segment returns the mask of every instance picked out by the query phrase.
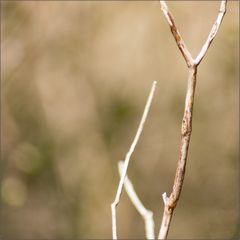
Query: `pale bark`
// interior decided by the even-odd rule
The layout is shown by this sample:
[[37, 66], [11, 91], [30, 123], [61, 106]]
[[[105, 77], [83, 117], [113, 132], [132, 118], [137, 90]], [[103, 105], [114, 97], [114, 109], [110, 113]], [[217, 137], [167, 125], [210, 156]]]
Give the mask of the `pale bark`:
[[[142, 217], [144, 221], [145, 225], [146, 240], [147, 239], [155, 239], [154, 228], [154, 226], [153, 213], [147, 209], [145, 207], [141, 201], [136, 193], [134, 188], [133, 185], [129, 179], [127, 175], [126, 175], [125, 179], [124, 184], [125, 189], [131, 201], [135, 207], [136, 209]], [[123, 164], [124, 164], [121, 160], [119, 163], [119, 173], [121, 177], [123, 169]]]
[[142, 118], [138, 127], [137, 132], [128, 152], [127, 153], [124, 162], [122, 173], [115, 198], [115, 199], [111, 205], [112, 217], [112, 235], [113, 239], [117, 239], [117, 232], [116, 213], [116, 208], [119, 203], [123, 187], [123, 186], [126, 176], [129, 163], [132, 153], [133, 153], [138, 141], [143, 129], [145, 121], [146, 121], [148, 114], [152, 101], [154, 94], [157, 82], [155, 81], [154, 81], [146, 104], [145, 107]]

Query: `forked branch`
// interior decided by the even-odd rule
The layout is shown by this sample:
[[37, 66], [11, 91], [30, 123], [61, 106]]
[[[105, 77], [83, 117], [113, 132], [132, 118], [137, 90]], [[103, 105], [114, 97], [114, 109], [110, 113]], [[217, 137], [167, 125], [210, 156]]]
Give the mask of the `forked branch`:
[[160, 1], [161, 9], [163, 12], [169, 25], [174, 38], [187, 64], [189, 71], [187, 90], [185, 102], [185, 106], [181, 130], [181, 139], [179, 155], [175, 177], [172, 192], [168, 198], [166, 193], [163, 194], [164, 210], [160, 229], [158, 239], [166, 239], [169, 230], [170, 224], [172, 218], [173, 212], [176, 206], [180, 196], [183, 184], [184, 179], [189, 146], [192, 129], [192, 120], [194, 97], [196, 83], [197, 67], [205, 55], [219, 28], [226, 10], [226, 5], [227, 1], [225, 0], [220, 3], [221, 4], [219, 13], [206, 42], [203, 46], [200, 52], [195, 60], [193, 60], [192, 56], [188, 50], [176, 27], [172, 14], [169, 11], [165, 1]]
[[[169, 25], [174, 38], [186, 62], [189, 72], [184, 112], [181, 129], [181, 139], [178, 162], [172, 191], [168, 198], [165, 192], [162, 195], [164, 203], [164, 210], [160, 229], [158, 239], [166, 239], [169, 229], [173, 213], [180, 196], [184, 179], [189, 146], [192, 129], [192, 120], [194, 97], [196, 84], [197, 68], [200, 63], [206, 54], [207, 51], [218, 31], [226, 11], [227, 0], [222, 0], [220, 7], [220, 11], [207, 39], [195, 60], [193, 58], [182, 38], [176, 26], [173, 16], [170, 12], [165, 1], [160, 1], [161, 9]], [[131, 155], [133, 153], [142, 131], [151, 103], [155, 89], [156, 82], [154, 82], [147, 101], [142, 118], [135, 137], [129, 150], [125, 158], [125, 161], [119, 163], [120, 179], [115, 199], [111, 205], [112, 215], [112, 235], [113, 239], [117, 239], [116, 208], [120, 200], [122, 190], [124, 185], [129, 197], [134, 205], [145, 221], [146, 235], [147, 239], [154, 239], [154, 223], [152, 217], [152, 212], [146, 209], [138, 198], [130, 181], [127, 177], [127, 171]]]

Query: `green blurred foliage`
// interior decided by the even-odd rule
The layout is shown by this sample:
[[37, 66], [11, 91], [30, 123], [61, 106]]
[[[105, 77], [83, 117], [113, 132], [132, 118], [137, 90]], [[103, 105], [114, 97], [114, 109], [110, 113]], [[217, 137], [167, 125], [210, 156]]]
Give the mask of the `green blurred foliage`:
[[[78, 239], [111, 238], [111, 218], [110, 205], [114, 198], [119, 180], [116, 163], [125, 157], [138, 125], [153, 79], [158, 81], [157, 90], [145, 128], [131, 160], [128, 174], [146, 207], [153, 210], [157, 233], [161, 221], [163, 206], [161, 195], [165, 191], [170, 194], [175, 172], [180, 139], [180, 128], [183, 111], [187, 79], [187, 70], [183, 59], [174, 41], [157, 1], [1, 1], [1, 188], [0, 235], [5, 238]], [[239, 231], [239, 126], [239, 91], [239, 1], [229, 1], [228, 9], [218, 34], [198, 70], [198, 79], [194, 109], [193, 130], [183, 191], [174, 215], [169, 235], [170, 239], [223, 239], [237, 238]], [[171, 1], [169, 6], [173, 13], [180, 31], [195, 57], [205, 40], [216, 16], [219, 6], [219, 1]], [[118, 210], [118, 229], [120, 238], [144, 238], [144, 225], [141, 219], [124, 192]]]

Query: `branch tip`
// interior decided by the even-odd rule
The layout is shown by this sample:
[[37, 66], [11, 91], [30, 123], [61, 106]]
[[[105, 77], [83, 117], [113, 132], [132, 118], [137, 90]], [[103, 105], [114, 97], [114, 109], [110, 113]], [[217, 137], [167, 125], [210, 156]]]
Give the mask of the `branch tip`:
[[164, 204], [165, 205], [166, 205], [168, 200], [167, 193], [165, 191], [162, 195], [163, 200]]
[[165, 1], [160, 0], [161, 10], [164, 11], [168, 11], [168, 8], [165, 2]]

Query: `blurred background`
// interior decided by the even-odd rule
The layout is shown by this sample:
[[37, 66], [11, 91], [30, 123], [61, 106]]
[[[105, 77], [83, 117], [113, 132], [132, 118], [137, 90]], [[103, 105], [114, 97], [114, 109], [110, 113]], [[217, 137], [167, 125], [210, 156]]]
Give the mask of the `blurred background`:
[[[188, 71], [182, 56], [178, 49], [157, 1], [1, 1], [1, 193], [0, 226], [3, 239], [17, 238], [60, 239], [107, 239], [111, 238], [111, 216], [110, 205], [114, 198], [119, 180], [117, 162], [125, 157], [136, 131], [153, 81], [158, 80], [157, 88], [149, 116], [142, 135], [130, 162], [128, 174], [145, 206], [153, 211], [157, 234], [163, 213], [162, 192], [171, 193], [177, 163], [180, 139], [180, 129], [183, 113]], [[217, 36], [199, 67], [194, 109], [193, 128], [186, 174], [182, 194], [174, 214], [169, 234], [170, 239], [231, 239], [239, 237], [239, 154], [238, 150], [239, 136], [239, 1], [229, 1], [227, 12]], [[206, 39], [219, 11], [220, 1], [171, 1], [169, 6], [187, 46], [195, 57]], [[132, 205], [124, 191], [117, 210], [118, 232], [120, 238], [144, 238], [144, 223]]]

